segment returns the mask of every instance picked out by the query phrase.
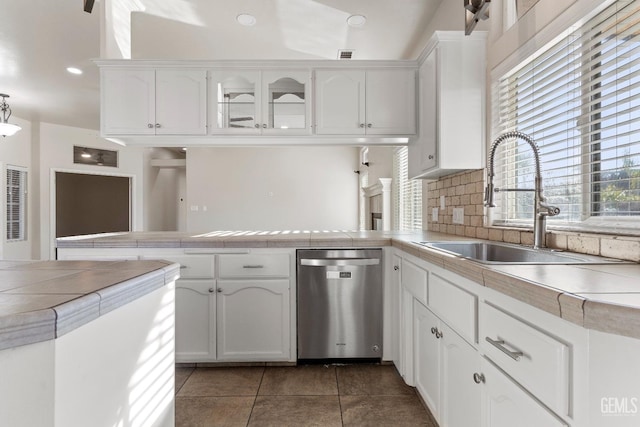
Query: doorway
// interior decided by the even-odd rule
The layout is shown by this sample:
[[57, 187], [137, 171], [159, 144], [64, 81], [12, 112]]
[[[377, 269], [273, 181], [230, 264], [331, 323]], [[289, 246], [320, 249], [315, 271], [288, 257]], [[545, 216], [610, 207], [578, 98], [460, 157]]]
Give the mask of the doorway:
[[132, 215], [131, 190], [132, 177], [64, 172], [55, 171], [55, 238], [69, 236], [113, 232], [124, 232], [131, 231]]

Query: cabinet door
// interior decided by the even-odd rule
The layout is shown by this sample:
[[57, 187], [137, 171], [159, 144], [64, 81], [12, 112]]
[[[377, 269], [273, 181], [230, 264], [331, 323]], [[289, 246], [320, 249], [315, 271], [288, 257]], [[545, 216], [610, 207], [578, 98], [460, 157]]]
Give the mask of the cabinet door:
[[400, 318], [401, 314], [402, 289], [401, 286], [401, 266], [402, 258], [397, 255], [393, 255], [392, 260], [392, 277], [390, 293], [391, 296], [390, 301], [390, 310], [391, 316], [390, 327], [391, 331], [390, 335], [391, 345], [391, 357], [394, 364], [401, 373], [403, 371], [400, 344], [401, 322]]
[[[474, 380], [474, 373], [480, 372], [480, 357], [475, 349], [466, 342], [445, 324], [441, 322], [441, 400], [442, 398], [440, 425], [452, 427], [465, 427], [478, 425], [481, 415], [481, 387]], [[516, 423], [511, 425], [520, 425]]]
[[414, 69], [394, 69], [390, 70], [384, 70], [366, 71], [366, 133], [370, 135], [408, 135], [415, 134], [416, 124], [416, 105], [415, 90], [416, 74]]
[[437, 60], [438, 50], [436, 47], [426, 59], [420, 69], [420, 84], [421, 113], [420, 134], [421, 152], [419, 165], [421, 170], [427, 170], [436, 166], [438, 153], [437, 146], [438, 133], [437, 110], [438, 101], [437, 82]]
[[215, 335], [215, 312], [216, 308], [215, 281], [211, 280], [176, 280], [176, 322], [176, 362], [201, 362], [212, 361], [216, 360]]
[[365, 134], [365, 72], [356, 70], [320, 70], [315, 73], [315, 105], [316, 133], [332, 135], [336, 134], [347, 135], [358, 135]]
[[418, 301], [414, 300], [414, 364], [415, 386], [437, 421], [440, 417], [440, 341], [439, 337], [440, 329], [440, 323], [438, 319], [434, 314]]
[[261, 125], [263, 134], [288, 135], [301, 135], [310, 133], [310, 71], [262, 71], [262, 96], [263, 104]]
[[260, 71], [238, 70], [231, 71], [215, 70], [210, 72], [209, 80], [210, 106], [210, 115], [209, 120], [210, 132], [216, 134], [259, 134], [261, 130], [261, 110]]
[[511, 427], [515, 426], [528, 427], [535, 427], [542, 426], [553, 427], [568, 426], [561, 419], [555, 416], [486, 359], [482, 359], [481, 367], [485, 382], [482, 387], [482, 415], [480, 426], [485, 427]]
[[258, 361], [277, 360], [290, 360], [290, 296], [289, 280], [229, 280], [218, 282], [217, 305], [217, 336], [218, 360]]
[[101, 121], [102, 133], [106, 135], [127, 135], [155, 134], [155, 73], [153, 69], [102, 69], [101, 74]]
[[177, 135], [205, 135], [207, 128], [207, 110], [206, 70], [166, 70], [162, 69], [156, 71], [156, 119], [155, 126], [156, 134]]
[[414, 369], [413, 360], [414, 356], [413, 347], [413, 323], [414, 319], [413, 314], [413, 304], [414, 296], [403, 288], [401, 292], [401, 314], [400, 323], [401, 327], [400, 344], [400, 357], [402, 361], [400, 373], [408, 385], [414, 386]]

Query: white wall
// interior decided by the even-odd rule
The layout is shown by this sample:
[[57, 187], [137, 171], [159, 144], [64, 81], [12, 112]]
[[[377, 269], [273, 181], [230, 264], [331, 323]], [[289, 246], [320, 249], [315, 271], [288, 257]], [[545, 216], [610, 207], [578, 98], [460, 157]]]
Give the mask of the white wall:
[[[355, 147], [247, 147], [243, 148], [191, 148], [187, 153], [187, 226], [190, 231], [234, 230], [347, 229], [358, 229], [358, 180], [354, 170], [358, 169], [359, 149]], [[190, 209], [194, 206], [200, 207], [196, 213]]]
[[[40, 136], [39, 140], [40, 152], [40, 195], [39, 199], [40, 245], [39, 258], [44, 259], [53, 259], [54, 255], [52, 250], [55, 237], [55, 227], [52, 223], [52, 213], [50, 207], [55, 193], [51, 181], [51, 171], [56, 170], [124, 176], [133, 176], [132, 203], [132, 231], [144, 230], [143, 213], [144, 209], [143, 196], [143, 157], [144, 149], [137, 147], [124, 147], [108, 141], [100, 137], [98, 131], [44, 123], [40, 123]], [[118, 168], [88, 165], [73, 164], [73, 145], [107, 149], [119, 151], [119, 164]]]
[[[37, 216], [37, 207], [33, 206], [31, 194], [34, 194], [34, 168], [32, 167], [31, 150], [32, 131], [30, 122], [12, 116], [9, 122], [22, 127], [21, 131], [10, 137], [0, 137], [0, 170], [2, 174], [0, 178], [2, 207], [0, 217], [2, 224], [0, 228], [2, 235], [0, 250], [0, 259], [30, 259], [32, 255], [32, 246], [38, 232], [34, 233], [34, 226]], [[18, 242], [6, 242], [6, 169], [7, 165], [18, 166], [27, 168], [27, 187], [28, 192], [27, 205], [27, 240]]]

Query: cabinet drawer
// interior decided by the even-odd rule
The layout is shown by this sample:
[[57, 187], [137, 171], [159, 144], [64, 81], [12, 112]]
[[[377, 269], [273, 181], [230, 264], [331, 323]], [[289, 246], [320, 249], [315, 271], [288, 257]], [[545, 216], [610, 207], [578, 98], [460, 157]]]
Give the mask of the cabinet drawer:
[[243, 254], [239, 255], [219, 255], [219, 278], [248, 277], [289, 277], [290, 273], [290, 258], [289, 254]]
[[429, 280], [429, 293], [428, 306], [443, 320], [453, 329], [470, 343], [476, 343], [477, 320], [477, 296], [466, 291], [449, 282], [436, 274], [431, 273]]
[[567, 424], [557, 417], [499, 370], [489, 361], [482, 359], [481, 368], [485, 383], [482, 392], [482, 421], [479, 425], [486, 426], [508, 426], [537, 427], [541, 426], [550, 427], [567, 427]]
[[164, 259], [170, 261], [175, 262], [180, 264], [180, 278], [183, 279], [210, 278], [214, 277], [214, 255], [197, 255], [169, 255], [145, 256], [140, 258], [145, 259]]
[[570, 349], [566, 344], [546, 333], [486, 303], [482, 305], [480, 317], [481, 347], [487, 357], [550, 408], [561, 415], [567, 415], [569, 411], [569, 398], [570, 390], [569, 383]]
[[424, 305], [427, 305], [427, 292], [428, 274], [425, 270], [406, 260], [402, 261], [401, 277], [402, 287]]

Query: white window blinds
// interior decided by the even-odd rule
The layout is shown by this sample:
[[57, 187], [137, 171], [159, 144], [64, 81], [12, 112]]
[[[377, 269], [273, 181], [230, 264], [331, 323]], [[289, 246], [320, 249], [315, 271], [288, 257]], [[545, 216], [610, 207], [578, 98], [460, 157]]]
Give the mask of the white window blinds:
[[422, 230], [422, 184], [421, 180], [408, 180], [408, 151], [407, 147], [398, 148], [394, 153], [393, 162], [394, 222], [393, 229], [400, 230]]
[[26, 239], [26, 201], [27, 179], [27, 172], [25, 169], [13, 166], [8, 166], [6, 178], [6, 237], [7, 241], [17, 241]]
[[[547, 219], [550, 225], [573, 227], [590, 230], [639, 230], [640, 220], [640, 1], [619, 0], [580, 26], [572, 29], [563, 37], [534, 58], [497, 81], [493, 98], [494, 136], [516, 129], [533, 137], [540, 149], [544, 193], [550, 204], [560, 207], [561, 215]], [[499, 146], [496, 155], [496, 187], [533, 189], [534, 165], [531, 149], [526, 143], [513, 141]], [[492, 214], [495, 225], [520, 225], [531, 222], [533, 215], [533, 192], [505, 192], [496, 194], [497, 209]]]

